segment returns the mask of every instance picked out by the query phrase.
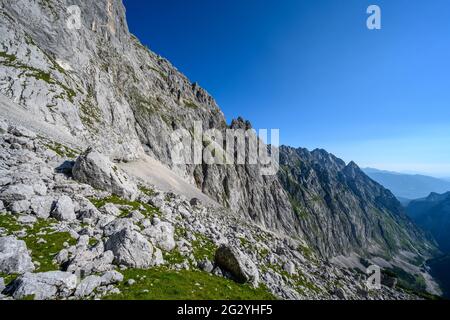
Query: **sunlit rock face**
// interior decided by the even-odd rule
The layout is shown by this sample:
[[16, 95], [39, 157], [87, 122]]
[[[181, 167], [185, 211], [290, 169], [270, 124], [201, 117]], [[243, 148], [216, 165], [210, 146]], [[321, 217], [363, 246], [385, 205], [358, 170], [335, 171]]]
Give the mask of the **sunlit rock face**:
[[[228, 126], [220, 109], [212, 97], [196, 83], [191, 82], [165, 59], [146, 48], [129, 32], [125, 17], [125, 8], [120, 0], [72, 1], [2, 0], [0, 16], [0, 93], [26, 109], [30, 117], [53, 124], [86, 146], [91, 146], [114, 161], [134, 161], [145, 153], [166, 165], [219, 203], [252, 222], [279, 233], [304, 239], [325, 258], [356, 252], [362, 256], [379, 255], [389, 258], [402, 251], [422, 256], [434, 247], [406, 217], [391, 194], [368, 178], [353, 164], [347, 165], [326, 152], [318, 151], [312, 153], [281, 148], [281, 169], [278, 175], [263, 175], [259, 165], [217, 165], [195, 164], [177, 165], [173, 163], [171, 133], [177, 129], [185, 129], [192, 134], [195, 121], [200, 122], [204, 129], [247, 129], [252, 126], [240, 118]], [[79, 26], [77, 22], [77, 12], [72, 5], [79, 7]]]

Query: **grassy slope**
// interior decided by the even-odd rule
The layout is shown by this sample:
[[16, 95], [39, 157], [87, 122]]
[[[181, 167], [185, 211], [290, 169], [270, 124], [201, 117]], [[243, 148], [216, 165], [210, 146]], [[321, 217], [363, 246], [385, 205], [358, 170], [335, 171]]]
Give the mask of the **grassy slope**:
[[[112, 300], [225, 300], [272, 300], [276, 298], [263, 287], [257, 288], [253, 288], [248, 285], [238, 284], [232, 281], [203, 272], [190, 270], [175, 271], [164, 268], [156, 268], [148, 270], [131, 269], [123, 271], [124, 277], [124, 281], [118, 286], [121, 291], [121, 294], [107, 296], [105, 299]], [[132, 285], [127, 285], [128, 279], [132, 279], [137, 282]]]
[[[6, 229], [9, 236], [21, 230], [26, 230], [27, 236], [19, 239], [24, 241], [31, 252], [32, 260], [39, 263], [39, 267], [36, 268], [35, 272], [44, 272], [60, 269], [57, 265], [53, 263], [53, 259], [58, 252], [64, 248], [64, 243], [71, 245], [75, 244], [75, 241], [68, 232], [55, 232], [51, 227], [56, 221], [52, 219], [48, 219], [46, 220], [40, 219], [32, 226], [23, 225], [18, 222], [15, 216], [8, 214], [0, 213], [0, 227]], [[15, 275], [4, 275], [0, 274], [0, 276], [4, 276], [7, 283], [15, 278]], [[38, 243], [39, 238], [45, 240], [45, 243]]]
[[[164, 267], [147, 270], [131, 269], [121, 271], [124, 275], [124, 281], [118, 286], [122, 294], [108, 296], [104, 299], [113, 300], [209, 300], [272, 300], [276, 298], [263, 286], [259, 288], [253, 288], [246, 284], [239, 284], [225, 278], [214, 276], [208, 273], [195, 270], [174, 271]], [[40, 262], [40, 267], [34, 272], [42, 272], [54, 270], [58, 270], [58, 266], [53, 263], [53, 258], [64, 246], [66, 242], [71, 245], [75, 242], [67, 232], [52, 232], [51, 225], [57, 221], [51, 219], [38, 221], [33, 227], [23, 225], [18, 222], [15, 216], [8, 214], [0, 214], [0, 227], [6, 229], [9, 235], [24, 229], [27, 231], [27, 236], [21, 239], [25, 241], [34, 261]], [[198, 258], [210, 258], [214, 248], [202, 237], [198, 235], [197, 239], [199, 250], [194, 250]], [[15, 279], [18, 275], [10, 275], [0, 274], [5, 279], [6, 285]], [[113, 198], [99, 200], [98, 205], [102, 205], [107, 202], [120, 202]], [[156, 213], [153, 208], [144, 208], [150, 215]], [[132, 285], [127, 285], [128, 279], [133, 279], [137, 282]], [[38, 244], [37, 239], [43, 238], [47, 243]], [[173, 252], [165, 254], [172, 256]], [[137, 207], [136, 203], [131, 207]], [[182, 261], [173, 261], [173, 263]], [[170, 259], [166, 260], [171, 263]]]

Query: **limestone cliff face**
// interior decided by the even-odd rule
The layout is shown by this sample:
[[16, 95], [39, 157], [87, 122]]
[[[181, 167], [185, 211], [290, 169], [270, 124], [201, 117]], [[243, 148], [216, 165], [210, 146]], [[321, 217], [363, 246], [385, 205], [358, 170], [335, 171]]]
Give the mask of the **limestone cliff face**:
[[[190, 81], [166, 60], [143, 46], [128, 30], [124, 6], [120, 0], [99, 0], [95, 1], [75, 0], [0, 0], [0, 93], [26, 108], [30, 114], [51, 123], [63, 126], [67, 132], [116, 160], [132, 161], [144, 152], [165, 164], [223, 205], [268, 228], [308, 239], [309, 243], [325, 256], [344, 254], [354, 251], [384, 255], [404, 249], [421, 253], [432, 246], [404, 215], [392, 195], [369, 179], [353, 164], [348, 165], [323, 151], [310, 152], [285, 148], [282, 157], [283, 169], [279, 176], [263, 176], [259, 165], [174, 165], [171, 156], [172, 143], [168, 138], [174, 129], [184, 128], [191, 133], [195, 121], [200, 121], [204, 129], [213, 128], [224, 130], [228, 128], [223, 114], [213, 98], [197, 84]], [[72, 4], [80, 7], [81, 29], [69, 28], [67, 22], [73, 13], [66, 11]], [[249, 125], [240, 120], [232, 122], [232, 128], [244, 128]]]
[[355, 252], [363, 256], [380, 256], [388, 259], [402, 252], [410, 252], [417, 256], [430, 255], [435, 249], [435, 243], [424, 235], [406, 215], [398, 200], [386, 189], [366, 176], [353, 161], [348, 164], [323, 150], [315, 150], [311, 152], [305, 149], [296, 149], [288, 147], [282, 147], [280, 153], [280, 163], [282, 168], [278, 174], [283, 186], [290, 195], [290, 200], [296, 213], [299, 217], [301, 228], [310, 243], [314, 243], [320, 252], [328, 256], [335, 256], [347, 252]]
[[[211, 97], [202, 89], [189, 81], [166, 60], [145, 48], [128, 31], [123, 4], [119, 0], [81, 1], [15, 1], [3, 0], [2, 4], [1, 25], [1, 49], [2, 55], [0, 92], [26, 107], [32, 112], [50, 122], [64, 124], [71, 133], [89, 141], [94, 141], [100, 149], [117, 159], [135, 159], [142, 149], [165, 162], [170, 162], [170, 153], [164, 139], [175, 128], [194, 119], [202, 121], [209, 126], [225, 126], [223, 115]], [[81, 10], [81, 29], [68, 28], [67, 23], [71, 16], [66, 9], [72, 5], [78, 5]]]
[[[238, 211], [266, 227], [296, 233], [296, 220], [286, 195], [276, 177], [262, 177], [259, 166], [228, 166], [174, 165], [171, 156], [172, 145], [169, 138], [174, 129], [184, 128], [191, 132], [195, 121], [200, 121], [204, 129], [214, 128], [225, 131], [227, 125], [223, 114], [212, 97], [196, 83], [192, 83], [166, 60], [146, 48], [128, 31], [123, 3], [119, 0], [75, 1], [2, 0], [0, 19], [0, 93], [8, 97], [28, 109], [30, 113], [51, 123], [63, 125], [69, 133], [90, 144], [114, 159], [128, 161], [138, 158], [141, 152], [145, 152], [168, 166], [222, 204]], [[67, 20], [71, 17], [66, 8], [77, 4], [81, 10], [81, 29], [68, 29]]]

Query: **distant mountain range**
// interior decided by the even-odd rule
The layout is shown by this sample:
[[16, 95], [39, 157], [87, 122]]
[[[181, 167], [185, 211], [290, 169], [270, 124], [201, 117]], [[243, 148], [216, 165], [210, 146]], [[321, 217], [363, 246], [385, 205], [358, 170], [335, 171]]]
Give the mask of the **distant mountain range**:
[[412, 199], [418, 199], [426, 197], [432, 192], [441, 194], [450, 191], [450, 181], [446, 179], [441, 179], [423, 175], [415, 174], [416, 175], [386, 171], [370, 168], [362, 169], [368, 176], [388, 189], [405, 205]]

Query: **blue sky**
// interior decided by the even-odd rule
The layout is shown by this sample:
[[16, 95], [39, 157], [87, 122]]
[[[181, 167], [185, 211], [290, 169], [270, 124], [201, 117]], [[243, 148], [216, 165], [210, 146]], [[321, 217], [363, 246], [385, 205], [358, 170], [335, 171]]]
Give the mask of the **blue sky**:
[[[387, 0], [285, 0], [281, 1], [269, 0], [154, 0], [148, 1], [124, 0], [130, 29], [146, 45], [169, 60], [192, 80], [196, 81], [214, 96], [229, 121], [238, 116], [249, 119], [256, 128], [279, 128], [281, 143], [310, 148], [324, 148], [347, 161], [354, 160], [360, 165], [405, 172], [418, 172], [439, 176], [450, 176], [450, 0]], [[382, 30], [371, 31], [366, 28], [366, 8], [372, 4], [380, 5], [382, 12]]]

